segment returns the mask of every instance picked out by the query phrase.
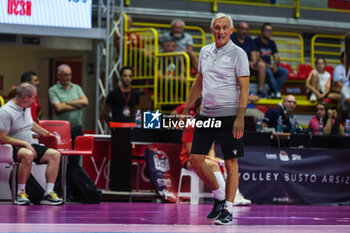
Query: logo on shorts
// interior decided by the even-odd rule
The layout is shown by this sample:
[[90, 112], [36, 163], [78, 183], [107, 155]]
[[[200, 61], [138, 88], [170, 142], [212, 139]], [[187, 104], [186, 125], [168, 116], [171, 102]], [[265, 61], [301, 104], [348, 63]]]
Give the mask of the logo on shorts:
[[238, 149], [237, 151], [236, 149], [232, 151], [234, 154], [235, 155], [237, 155]]
[[161, 127], [161, 114], [158, 109], [156, 112], [146, 111], [143, 114], [143, 128], [146, 129], [160, 129]]

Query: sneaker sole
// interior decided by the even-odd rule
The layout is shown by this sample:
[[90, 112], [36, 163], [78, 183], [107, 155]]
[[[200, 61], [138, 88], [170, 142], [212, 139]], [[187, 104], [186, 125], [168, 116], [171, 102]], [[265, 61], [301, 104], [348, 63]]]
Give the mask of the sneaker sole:
[[52, 202], [43, 200], [39, 202], [41, 203], [39, 204], [44, 205], [59, 205], [63, 204], [63, 200], [62, 202]]
[[22, 202], [14, 201], [14, 204], [17, 205], [29, 205], [32, 203], [28, 202]]
[[228, 222], [229, 223], [224, 223], [220, 221], [216, 220], [215, 223], [215, 225], [232, 225], [232, 221]]
[[211, 218], [206, 217], [207, 219], [208, 220], [212, 220], [210, 221], [215, 220], [219, 217], [220, 213], [216, 216], [217, 217]]

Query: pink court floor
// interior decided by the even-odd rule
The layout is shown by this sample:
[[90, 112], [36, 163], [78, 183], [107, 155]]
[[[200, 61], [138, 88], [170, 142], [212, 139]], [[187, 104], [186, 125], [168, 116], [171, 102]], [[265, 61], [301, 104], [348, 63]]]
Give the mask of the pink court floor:
[[235, 207], [233, 214], [233, 224], [229, 226], [215, 226], [213, 222], [205, 219], [212, 206], [211, 204], [202, 204], [198, 205], [180, 204], [129, 203], [104, 202], [98, 205], [78, 204], [68, 204], [61, 206], [42, 206], [38, 205], [28, 206], [16, 206], [4, 203], [0, 203], [0, 232], [206, 232], [273, 233], [277, 232], [286, 233], [296, 232], [300, 233], [339, 232], [350, 232], [350, 206], [293, 206], [271, 205], [253, 205], [249, 207]]

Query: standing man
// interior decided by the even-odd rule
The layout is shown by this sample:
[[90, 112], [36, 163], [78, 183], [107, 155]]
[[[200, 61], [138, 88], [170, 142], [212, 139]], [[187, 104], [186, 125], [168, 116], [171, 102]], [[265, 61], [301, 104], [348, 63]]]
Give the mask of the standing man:
[[[57, 69], [57, 74], [58, 80], [57, 84], [53, 86], [49, 89], [49, 93], [50, 101], [55, 110], [55, 115], [54, 119], [59, 120], [64, 120], [69, 122], [71, 126], [72, 145], [74, 146], [74, 139], [78, 136], [83, 135], [82, 130], [82, 108], [88, 106], [88, 100], [86, 96], [79, 85], [71, 83], [72, 73], [70, 66], [66, 64], [61, 64]], [[81, 156], [69, 156], [69, 164], [79, 165], [79, 161]]]
[[[135, 114], [134, 108], [139, 102], [139, 94], [136, 90], [131, 88], [131, 84], [133, 76], [133, 71], [132, 67], [123, 67], [120, 71], [121, 85], [115, 88], [108, 94], [104, 108], [103, 112], [104, 118], [106, 122], [112, 121], [119, 122], [133, 122]], [[110, 115], [111, 110], [112, 112], [112, 119]]]
[[[210, 44], [202, 48], [199, 57], [199, 74], [191, 89], [183, 114], [186, 115], [195, 101], [202, 93], [203, 101], [203, 106], [196, 121], [215, 120], [221, 121], [220, 128], [200, 128], [196, 126], [194, 133], [190, 158], [190, 163], [198, 175], [203, 181], [212, 191], [215, 203], [207, 218], [211, 220], [215, 220], [215, 224], [224, 225], [231, 224], [234, 198], [238, 187], [238, 164], [237, 157], [243, 156], [244, 116], [248, 100], [249, 86], [249, 64], [247, 56], [244, 50], [235, 45], [229, 38], [234, 29], [232, 20], [230, 16], [219, 12], [212, 20], [211, 25], [211, 31], [215, 39], [215, 43]], [[215, 177], [208, 167], [205, 162], [205, 155], [209, 152], [211, 145], [216, 141], [220, 141], [224, 157], [228, 177], [226, 181], [226, 190], [222, 190], [219, 186]]]
[[[36, 87], [37, 91], [40, 83], [39, 79], [37, 75], [34, 71], [25, 71], [21, 76], [21, 83], [22, 83], [26, 82], [31, 84]], [[35, 122], [38, 122], [39, 118], [41, 114], [41, 109], [42, 107], [36, 94], [35, 101], [32, 103], [31, 108], [31, 113], [32, 117]], [[15, 86], [13, 86], [9, 92], [8, 95], [10, 98], [14, 98], [16, 94], [17, 85]]]
[[176, 42], [177, 46], [176, 52], [177, 51], [182, 51], [187, 52], [190, 57], [192, 67], [194, 67], [197, 71], [198, 67], [198, 58], [193, 49], [193, 39], [191, 35], [187, 33], [184, 32], [185, 24], [184, 20], [178, 19], [174, 19], [171, 23], [171, 32], [167, 32], [162, 35], [159, 39], [160, 43], [162, 44], [167, 41], [172, 40]]
[[258, 83], [258, 96], [261, 98], [265, 98], [266, 96], [263, 90], [266, 77], [266, 66], [265, 62], [258, 60], [258, 56], [256, 48], [254, 41], [248, 34], [249, 27], [248, 23], [244, 22], [240, 22], [237, 28], [237, 32], [232, 34], [230, 38], [231, 38], [232, 42], [236, 45], [242, 48], [247, 54], [249, 60], [249, 64], [250, 72], [255, 75], [256, 75]]
[[54, 205], [59, 205], [63, 203], [63, 201], [53, 190], [55, 181], [57, 177], [61, 156], [58, 151], [38, 144], [37, 140], [33, 139], [32, 132], [33, 131], [40, 135], [48, 135], [50, 133], [33, 121], [30, 111], [30, 107], [35, 100], [37, 93], [36, 87], [28, 83], [21, 83], [16, 91], [16, 96], [6, 104], [0, 108], [0, 144], [11, 144], [13, 147], [13, 160], [19, 163], [18, 168], [18, 178], [17, 195], [14, 204], [21, 205], [27, 205], [31, 204], [26, 193], [25, 188], [27, 180], [31, 172], [33, 160], [37, 164], [47, 164], [47, 167], [45, 175], [46, 179], [46, 187], [44, 196], [40, 202], [41, 204]]
[[[254, 41], [258, 52], [258, 56], [261, 61], [265, 62], [266, 66], [266, 76], [268, 83], [270, 87], [270, 94], [272, 98], [281, 99], [281, 93], [280, 89], [288, 77], [289, 73], [287, 69], [279, 66], [280, 60], [276, 44], [271, 38], [272, 36], [272, 25], [269, 23], [264, 23], [261, 28], [261, 37], [257, 37]], [[271, 61], [271, 56], [273, 56], [273, 64]]]

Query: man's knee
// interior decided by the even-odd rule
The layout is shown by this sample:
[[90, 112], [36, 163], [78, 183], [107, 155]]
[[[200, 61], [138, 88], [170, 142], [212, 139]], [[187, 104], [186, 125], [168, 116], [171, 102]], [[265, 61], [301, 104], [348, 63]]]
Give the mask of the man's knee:
[[59, 164], [58, 163], [60, 162], [61, 156], [60, 152], [56, 150], [52, 149], [48, 149], [45, 153], [43, 157], [44, 159], [45, 157], [47, 162], [48, 162], [52, 161], [51, 162]]
[[192, 166], [195, 167], [201, 166], [201, 163], [202, 165], [205, 161], [205, 155], [195, 154], [191, 154], [190, 157], [190, 159], [189, 159]]
[[259, 61], [258, 64], [258, 69], [261, 70], [265, 70], [266, 69], [266, 65], [265, 62]]
[[34, 158], [34, 153], [32, 151], [25, 148], [22, 148], [18, 151], [17, 156], [17, 160], [21, 163], [31, 164], [33, 162]]

